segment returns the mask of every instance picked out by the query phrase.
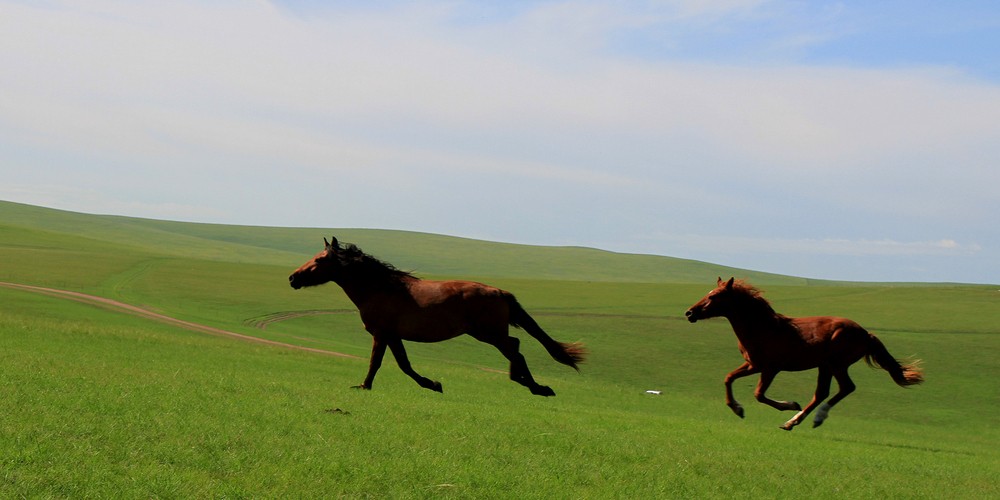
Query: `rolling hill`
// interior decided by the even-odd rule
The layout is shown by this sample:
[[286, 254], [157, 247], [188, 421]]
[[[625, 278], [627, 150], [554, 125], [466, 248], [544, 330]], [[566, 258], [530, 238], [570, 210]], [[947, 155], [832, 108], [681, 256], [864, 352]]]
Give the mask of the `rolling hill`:
[[288, 228], [187, 223], [105, 215], [91, 215], [0, 201], [0, 246], [17, 246], [27, 230], [33, 232], [30, 241], [48, 241], [55, 247], [113, 245], [151, 254], [266, 265], [297, 266], [321, 249], [323, 237], [334, 235], [343, 242], [355, 243], [365, 251], [404, 269], [431, 276], [468, 276], [482, 278], [519, 278], [576, 281], [673, 283], [711, 284], [716, 276], [739, 276], [761, 284], [787, 285], [804, 284], [814, 280], [746, 270], [698, 261], [651, 255], [626, 254], [581, 247], [551, 247], [492, 242], [432, 234], [390, 230], [331, 228]]

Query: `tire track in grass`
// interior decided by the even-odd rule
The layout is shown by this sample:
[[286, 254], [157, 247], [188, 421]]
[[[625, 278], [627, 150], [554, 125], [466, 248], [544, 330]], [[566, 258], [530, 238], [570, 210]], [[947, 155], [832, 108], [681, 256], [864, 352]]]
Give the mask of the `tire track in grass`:
[[354, 355], [321, 349], [302, 346], [275, 341], [229, 331], [218, 328], [182, 320], [151, 311], [137, 306], [98, 296], [71, 291], [6, 282], [0, 282], [0, 287], [42, 294], [52, 297], [61, 298], [130, 314], [162, 323], [201, 333], [231, 338], [243, 341], [338, 357], [354, 359], [366, 359]]
[[244, 325], [264, 330], [272, 323], [309, 316], [322, 315], [356, 314], [356, 310], [350, 309], [327, 309], [323, 310], [309, 310], [287, 311], [281, 311], [251, 318], [244, 321]]

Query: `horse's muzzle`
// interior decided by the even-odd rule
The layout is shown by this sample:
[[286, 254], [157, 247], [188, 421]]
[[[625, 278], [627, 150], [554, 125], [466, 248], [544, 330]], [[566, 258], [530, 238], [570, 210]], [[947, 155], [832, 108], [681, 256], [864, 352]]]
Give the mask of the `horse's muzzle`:
[[298, 289], [302, 288], [302, 284], [296, 280], [296, 278], [295, 274], [291, 274], [288, 279], [290, 286], [294, 289]]
[[694, 323], [698, 320], [698, 318], [693, 310], [690, 309], [685, 312], [685, 316], [688, 320], [689, 322]]

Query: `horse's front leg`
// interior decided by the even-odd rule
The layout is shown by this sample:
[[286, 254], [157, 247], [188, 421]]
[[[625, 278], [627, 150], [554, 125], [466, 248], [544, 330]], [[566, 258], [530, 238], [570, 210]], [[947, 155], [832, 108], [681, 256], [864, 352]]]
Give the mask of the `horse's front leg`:
[[404, 346], [399, 338], [393, 338], [386, 341], [402, 371], [416, 381], [421, 387], [438, 392], [443, 392], [441, 384], [437, 382], [422, 376], [415, 372], [409, 362]]
[[779, 371], [762, 370], [758, 385], [754, 394], [757, 401], [770, 406], [780, 411], [797, 410], [802, 409], [797, 402], [781, 401], [772, 400], [766, 396], [766, 392]]
[[739, 418], [744, 418], [744, 409], [734, 398], [732, 390], [732, 384], [734, 380], [751, 375], [760, 371], [750, 365], [749, 361], [745, 363], [727, 375], [724, 382], [726, 391], [726, 404]]
[[387, 345], [383, 342], [379, 341], [377, 337], [373, 336], [373, 343], [368, 373], [361, 385], [353, 386], [353, 388], [371, 390], [375, 376], [381, 365]]

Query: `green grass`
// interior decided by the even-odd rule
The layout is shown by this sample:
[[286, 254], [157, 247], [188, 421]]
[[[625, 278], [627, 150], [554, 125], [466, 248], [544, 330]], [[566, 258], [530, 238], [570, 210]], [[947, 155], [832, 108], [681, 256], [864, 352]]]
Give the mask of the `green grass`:
[[[420, 389], [387, 358], [372, 392], [349, 389], [364, 377], [367, 360], [337, 358], [196, 333], [105, 308], [0, 287], [0, 497], [346, 497], [621, 498], [644, 497], [995, 498], [1000, 496], [1000, 418], [996, 414], [1000, 312], [997, 287], [809, 283], [794, 278], [764, 279], [766, 292], [777, 310], [790, 315], [834, 314], [852, 317], [877, 334], [896, 357], [922, 357], [928, 382], [908, 390], [895, 386], [885, 372], [858, 365], [851, 371], [859, 390], [835, 408], [822, 428], [777, 429], [789, 416], [752, 401], [753, 377], [735, 384], [748, 416], [740, 421], [723, 404], [722, 377], [741, 362], [732, 332], [724, 320], [687, 324], [681, 313], [711, 288], [717, 269], [679, 263], [681, 279], [649, 282], [609, 281], [610, 267], [580, 282], [562, 276], [532, 279], [459, 256], [452, 275], [480, 279], [510, 290], [547, 331], [561, 341], [583, 340], [593, 352], [579, 374], [550, 360], [538, 344], [522, 333], [522, 349], [536, 378], [557, 390], [554, 398], [537, 398], [496, 371], [507, 369], [500, 353], [467, 337], [442, 343], [406, 345], [416, 370], [443, 383], [443, 395]], [[32, 217], [16, 218], [0, 203], [0, 280], [85, 291], [152, 309], [175, 317], [280, 341], [367, 357], [371, 343], [351, 305], [334, 284], [295, 292], [286, 285], [288, 271], [315, 252], [311, 240], [299, 253], [281, 241], [316, 231], [196, 225], [82, 216], [14, 206]], [[805, 402], [812, 393], [815, 372], [780, 374], [769, 395]], [[298, 317], [256, 328], [253, 320], [279, 311], [329, 310], [331, 314]], [[400, 254], [421, 235], [371, 232]], [[573, 256], [576, 249], [523, 249], [526, 256]], [[453, 239], [428, 236], [417, 248], [439, 250]], [[628, 266], [632, 256], [611, 255], [601, 266]]]

